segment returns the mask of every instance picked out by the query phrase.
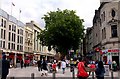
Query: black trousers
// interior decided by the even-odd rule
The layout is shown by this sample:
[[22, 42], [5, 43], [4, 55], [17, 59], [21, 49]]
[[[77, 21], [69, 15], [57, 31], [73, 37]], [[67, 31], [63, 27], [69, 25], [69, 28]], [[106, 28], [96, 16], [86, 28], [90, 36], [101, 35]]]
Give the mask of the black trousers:
[[42, 67], [38, 67], [38, 71], [42, 71]]

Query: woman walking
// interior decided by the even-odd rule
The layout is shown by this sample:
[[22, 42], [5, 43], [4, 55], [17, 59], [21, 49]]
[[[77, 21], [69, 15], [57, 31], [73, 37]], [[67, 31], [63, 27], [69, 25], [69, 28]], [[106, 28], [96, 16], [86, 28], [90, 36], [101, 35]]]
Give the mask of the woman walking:
[[95, 71], [97, 79], [104, 79], [105, 67], [104, 69], [103, 63], [104, 62], [100, 61], [99, 60], [98, 65]]

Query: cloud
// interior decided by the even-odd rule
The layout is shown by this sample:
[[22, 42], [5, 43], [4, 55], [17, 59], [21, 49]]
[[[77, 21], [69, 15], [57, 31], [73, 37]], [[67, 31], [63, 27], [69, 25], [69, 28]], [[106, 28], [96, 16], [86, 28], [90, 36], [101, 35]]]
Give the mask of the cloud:
[[98, 0], [2, 0], [2, 9], [6, 11], [10, 14], [11, 14], [11, 3], [12, 1], [15, 5], [16, 6], [12, 7], [12, 15], [18, 19], [19, 19], [19, 9], [21, 9], [20, 20], [25, 23], [28, 22], [30, 22], [32, 20], [36, 21], [39, 25], [40, 24], [41, 27], [44, 28], [45, 24], [43, 20], [43, 19], [40, 18], [43, 17], [43, 15], [50, 11], [54, 11], [58, 9], [56, 8], [60, 8], [62, 10], [67, 9], [71, 10], [75, 10], [77, 15], [81, 17], [80, 18], [85, 20], [84, 25], [84, 26], [89, 27], [87, 26], [92, 26], [92, 20], [94, 15], [95, 9], [97, 9], [99, 7], [100, 1]]

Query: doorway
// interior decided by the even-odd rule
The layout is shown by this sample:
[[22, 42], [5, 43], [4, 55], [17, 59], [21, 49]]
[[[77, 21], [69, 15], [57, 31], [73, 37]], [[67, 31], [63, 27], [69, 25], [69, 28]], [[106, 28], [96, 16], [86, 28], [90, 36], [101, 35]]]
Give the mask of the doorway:
[[119, 56], [112, 56], [112, 61], [114, 61], [115, 60], [117, 64], [118, 67], [119, 65]]

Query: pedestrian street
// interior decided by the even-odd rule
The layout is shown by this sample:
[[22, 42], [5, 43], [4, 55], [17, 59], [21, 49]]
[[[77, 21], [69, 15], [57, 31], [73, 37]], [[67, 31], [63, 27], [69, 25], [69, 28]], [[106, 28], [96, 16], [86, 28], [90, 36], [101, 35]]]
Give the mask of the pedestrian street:
[[[29, 77], [30, 78], [32, 73], [34, 73], [34, 77], [36, 78], [37, 77], [41, 77], [41, 71], [38, 71], [37, 67], [29, 66], [31, 67], [22, 68], [24, 69], [18, 68], [11, 68], [9, 72], [8, 79], [11, 77]], [[63, 77], [68, 77], [72, 78], [73, 77], [73, 73], [69, 71], [71, 70], [68, 68], [66, 68], [65, 74], [62, 73], [62, 69], [59, 69], [55, 76], [56, 77], [60, 77], [65, 78]], [[118, 72], [113, 72], [113, 76], [115, 77], [119, 77], [118, 74]], [[111, 72], [109, 72], [109, 76], [105, 76], [105, 79], [108, 79], [106, 78], [111, 79]], [[53, 77], [53, 73], [48, 73], [47, 77], [51, 77], [52, 78]], [[77, 71], [76, 67], [75, 70], [75, 76], [76, 78]], [[92, 78], [92, 74], [88, 77], [91, 78]], [[45, 77], [47, 76], [42, 76]], [[119, 78], [114, 78], [117, 79]]]

